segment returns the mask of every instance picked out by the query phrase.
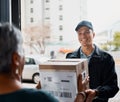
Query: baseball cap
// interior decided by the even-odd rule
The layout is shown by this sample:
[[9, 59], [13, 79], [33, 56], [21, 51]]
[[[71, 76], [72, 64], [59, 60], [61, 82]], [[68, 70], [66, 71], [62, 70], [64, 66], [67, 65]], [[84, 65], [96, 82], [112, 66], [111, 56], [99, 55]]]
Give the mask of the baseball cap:
[[92, 30], [93, 30], [93, 27], [91, 22], [83, 20], [84, 21], [82, 21], [76, 26], [75, 31], [79, 31], [77, 30], [79, 29], [83, 26], [85, 26]]

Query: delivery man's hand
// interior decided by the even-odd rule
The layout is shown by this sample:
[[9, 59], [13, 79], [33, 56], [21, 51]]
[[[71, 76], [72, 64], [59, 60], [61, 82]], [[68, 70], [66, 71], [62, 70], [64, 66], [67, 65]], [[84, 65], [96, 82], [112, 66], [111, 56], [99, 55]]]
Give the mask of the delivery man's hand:
[[87, 86], [89, 82], [89, 76], [87, 76], [83, 81], [82, 79], [82, 75], [80, 73], [77, 79], [77, 84], [78, 92], [85, 91], [88, 87]]
[[86, 95], [84, 91], [85, 89], [84, 84], [82, 80], [82, 75], [80, 74], [77, 79], [77, 85], [78, 93], [77, 94], [74, 102], [84, 102], [84, 101], [86, 97]]
[[84, 102], [86, 98], [86, 93], [85, 92], [86, 86], [89, 81], [89, 77], [88, 77], [84, 80], [82, 82], [82, 75], [80, 74], [77, 79], [77, 85], [78, 93], [77, 94], [74, 102]]
[[41, 82], [39, 81], [40, 82], [36, 85], [36, 89], [41, 89]]
[[86, 102], [92, 102], [93, 100], [93, 98], [94, 100], [97, 94], [97, 90], [90, 89], [86, 89], [88, 90], [85, 90], [85, 92], [87, 95]]
[[82, 75], [80, 73], [77, 79], [77, 88], [78, 92], [84, 91], [84, 88], [82, 79]]

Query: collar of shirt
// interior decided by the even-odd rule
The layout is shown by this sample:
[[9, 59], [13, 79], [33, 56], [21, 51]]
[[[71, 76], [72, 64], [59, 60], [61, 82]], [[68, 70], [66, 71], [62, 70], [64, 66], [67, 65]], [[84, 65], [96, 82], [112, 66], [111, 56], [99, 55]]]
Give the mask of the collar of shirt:
[[81, 58], [87, 58], [88, 59], [88, 63], [93, 54], [95, 49], [91, 52], [91, 54], [87, 56], [87, 55], [84, 54], [81, 48], [80, 49], [80, 54]]

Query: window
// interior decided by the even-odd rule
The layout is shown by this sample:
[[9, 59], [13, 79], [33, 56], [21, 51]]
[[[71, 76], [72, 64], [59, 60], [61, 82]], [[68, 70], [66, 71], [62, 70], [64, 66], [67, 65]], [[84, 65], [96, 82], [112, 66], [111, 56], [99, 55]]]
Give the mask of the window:
[[50, 19], [50, 17], [45, 17], [45, 19]]
[[31, 16], [30, 21], [31, 23], [35, 21], [34, 20]]
[[59, 41], [63, 41], [63, 36], [61, 34], [59, 37]]
[[45, 2], [47, 3], [51, 1], [47, 0]]
[[31, 5], [33, 2], [33, 0], [30, 0]]
[[30, 12], [33, 13], [33, 8], [30, 8]]
[[59, 25], [59, 29], [60, 31], [63, 30], [63, 26], [61, 25]]
[[45, 10], [49, 10], [51, 8], [45, 8]]
[[63, 10], [63, 6], [61, 5], [59, 5], [59, 9], [60, 11]]
[[61, 14], [59, 17], [59, 20], [63, 20], [63, 16]]

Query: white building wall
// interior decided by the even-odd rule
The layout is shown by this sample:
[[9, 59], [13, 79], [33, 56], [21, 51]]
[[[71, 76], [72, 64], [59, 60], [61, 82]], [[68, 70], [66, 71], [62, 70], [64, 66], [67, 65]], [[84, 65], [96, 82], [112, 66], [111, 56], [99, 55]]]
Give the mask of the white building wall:
[[[41, 23], [42, 19], [42, 8], [41, 10], [42, 6], [42, 5], [41, 1], [43, 0], [33, 0], [33, 3], [31, 3], [31, 0], [20, 0], [23, 1], [22, 4], [23, 6], [24, 4], [24, 7], [22, 6], [22, 12], [24, 12], [24, 14], [22, 18], [24, 19], [25, 23], [25, 27], [35, 24]], [[33, 9], [33, 14], [31, 11], [32, 7]], [[31, 22], [31, 18], [33, 18], [33, 22]]]
[[[75, 34], [73, 33], [76, 33], [74, 29], [75, 29], [76, 25], [80, 22], [81, 19], [85, 19], [87, 18], [86, 14], [87, 16], [86, 12], [87, 14], [87, 6], [86, 8], [87, 4], [87, 0], [69, 0], [69, 3], [68, 0], [52, 0], [50, 1], [51, 3], [51, 10], [50, 14], [51, 18], [50, 25], [51, 23], [51, 31], [52, 31], [51, 33], [53, 37], [57, 38], [56, 40], [58, 41], [59, 40], [59, 36], [62, 35], [63, 37], [63, 41], [68, 41], [66, 42], [73, 40], [77, 39], [76, 38]], [[63, 5], [63, 11], [59, 11], [59, 6], [60, 4]], [[63, 21], [60, 21], [59, 19], [59, 15], [62, 15], [63, 17]], [[59, 25], [63, 25], [63, 29], [61, 32], [59, 29]]]
[[[77, 35], [75, 31], [75, 28], [78, 23], [83, 19], [86, 19], [87, 17], [87, 0], [21, 0], [22, 5], [21, 10], [22, 8], [22, 24], [21, 24], [23, 28], [36, 24], [46, 24], [50, 25], [50, 32], [51, 38], [49, 40], [52, 42], [60, 42], [60, 37], [61, 36], [63, 37], [63, 41], [61, 41], [61, 42], [65, 42], [73, 44], [73, 45], [70, 46], [77, 46], [79, 43], [77, 39]], [[63, 30], [59, 30], [59, 28], [60, 24], [63, 28]], [[58, 19], [60, 18], [60, 14], [62, 16], [63, 20]], [[33, 8], [33, 13], [31, 13], [30, 9]], [[62, 10], [59, 10], [61, 4], [62, 8]], [[33, 18], [33, 22], [31, 22], [31, 18]], [[49, 10], [46, 10], [46, 8], [49, 8]], [[50, 19], [45, 19], [48, 17]], [[30, 2], [33, 1], [33, 3]], [[46, 2], [47, 1], [49, 2]], [[75, 44], [77, 45], [74, 45]]]
[[[31, 5], [31, 0], [23, 0], [21, 1], [25, 1], [21, 4], [25, 6], [23, 7], [22, 5], [22, 12], [24, 12], [24, 15], [22, 15], [24, 20], [23, 19], [25, 26], [27, 26], [32, 24], [43, 23], [41, 22], [45, 23], [46, 22], [44, 18], [41, 18], [46, 16], [44, 15], [49, 15], [50, 17], [49, 21], [48, 21], [50, 25], [51, 31], [52, 40], [58, 41], [59, 40], [59, 36], [63, 35], [63, 41], [71, 41], [71, 39], [75, 39], [76, 37], [74, 33], [75, 33], [74, 29], [81, 19], [86, 19], [87, 17], [87, 0], [55, 0], [48, 0], [49, 2], [50, 3], [46, 3], [45, 0], [33, 0], [33, 2]], [[45, 7], [49, 4], [50, 9], [48, 13], [47, 11], [48, 14], [46, 14]], [[63, 20], [61, 21], [59, 20], [59, 16], [61, 15], [63, 16]], [[61, 31], [59, 30], [59, 26], [61, 25], [63, 26], [63, 30]], [[63, 6], [63, 10], [60, 11], [59, 8], [60, 4], [61, 5]], [[30, 9], [33, 8], [33, 13], [30, 12]], [[33, 23], [31, 23], [31, 18], [33, 18]], [[69, 35], [69, 39], [68, 37]]]

